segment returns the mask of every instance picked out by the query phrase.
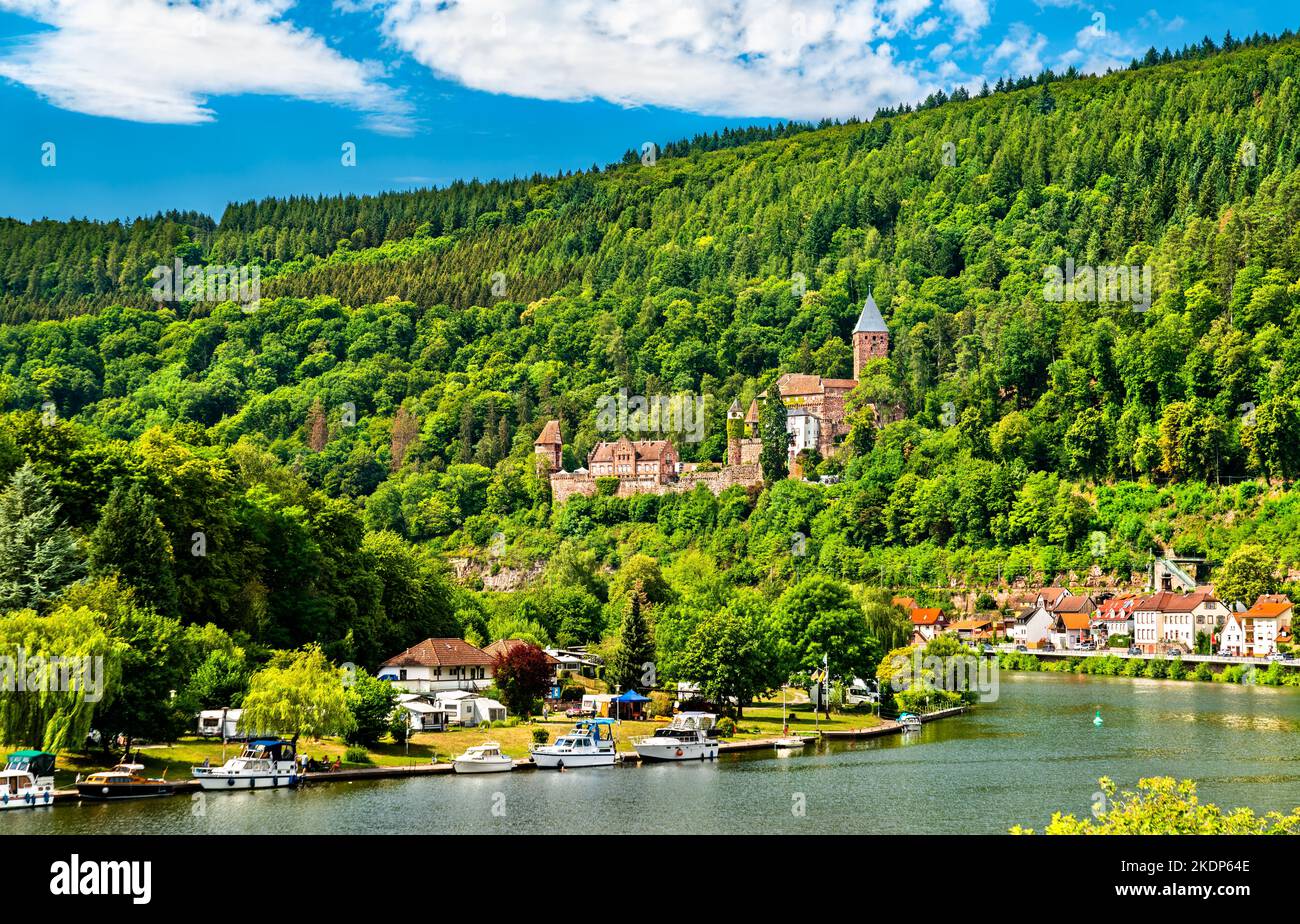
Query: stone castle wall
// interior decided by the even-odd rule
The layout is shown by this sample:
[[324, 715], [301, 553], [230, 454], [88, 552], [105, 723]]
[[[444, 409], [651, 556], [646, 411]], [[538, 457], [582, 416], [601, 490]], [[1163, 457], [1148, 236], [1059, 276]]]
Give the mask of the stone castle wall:
[[[662, 484], [653, 477], [620, 479], [615, 496], [628, 497], [643, 493], [661, 494], [690, 492], [702, 484], [716, 496], [729, 487], [736, 485], [747, 487], [762, 483], [762, 470], [756, 461], [709, 471], [692, 471], [684, 473], [675, 481]], [[550, 476], [553, 505], [559, 506], [575, 495], [594, 496], [597, 491], [597, 477], [589, 474], [557, 473]]]

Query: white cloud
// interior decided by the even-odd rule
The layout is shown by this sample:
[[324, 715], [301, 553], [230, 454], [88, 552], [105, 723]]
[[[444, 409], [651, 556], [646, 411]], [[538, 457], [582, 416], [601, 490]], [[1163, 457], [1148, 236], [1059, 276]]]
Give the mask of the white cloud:
[[1007, 34], [993, 51], [987, 61], [986, 68], [995, 73], [1000, 72], [1015, 77], [1026, 75], [1035, 75], [1044, 69], [1041, 56], [1047, 45], [1047, 40], [1045, 36], [1030, 29], [1026, 24], [1016, 22], [1012, 24]]
[[[933, 0], [703, 0], [687, 5], [628, 0], [389, 0], [375, 3], [382, 16], [382, 32], [391, 43], [439, 75], [478, 90], [540, 99], [571, 101], [601, 99], [625, 106], [654, 105], [725, 116], [777, 116], [809, 119], [871, 114], [877, 106], [918, 99], [939, 87], [938, 79], [896, 59], [890, 39], [914, 29], [934, 30], [917, 21]], [[985, 0], [944, 0], [950, 29], [967, 31], [988, 20]]]
[[1105, 18], [1097, 20], [1095, 13], [1093, 21], [1076, 32], [1074, 47], [1062, 54], [1058, 62], [1058, 67], [1063, 70], [1073, 65], [1082, 73], [1101, 74], [1109, 70], [1121, 70], [1127, 67], [1134, 57], [1143, 57], [1146, 47], [1116, 31], [1107, 28]]
[[990, 22], [989, 0], [943, 0], [943, 8], [958, 17], [958, 25], [954, 32], [954, 38], [958, 41], [964, 41], [975, 37]]
[[376, 65], [352, 60], [331, 49], [320, 37], [283, 19], [293, 0], [205, 0], [200, 4], [162, 0], [0, 0], [0, 8], [54, 27], [20, 39], [0, 59], [0, 76], [27, 86], [57, 106], [81, 113], [154, 123], [194, 124], [212, 121], [216, 113], [206, 104], [211, 96], [248, 93], [277, 95], [349, 106], [365, 113], [372, 128], [393, 133], [406, 132], [408, 107], [395, 92], [380, 81], [381, 69]]

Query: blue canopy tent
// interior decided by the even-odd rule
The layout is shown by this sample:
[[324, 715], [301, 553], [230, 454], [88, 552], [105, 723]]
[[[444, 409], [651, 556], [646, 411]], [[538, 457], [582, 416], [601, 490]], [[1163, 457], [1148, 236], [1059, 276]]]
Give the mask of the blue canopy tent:
[[650, 701], [649, 697], [643, 696], [634, 689], [630, 689], [613, 698], [612, 702], [616, 704], [617, 713], [620, 718], [642, 718], [642, 704]]

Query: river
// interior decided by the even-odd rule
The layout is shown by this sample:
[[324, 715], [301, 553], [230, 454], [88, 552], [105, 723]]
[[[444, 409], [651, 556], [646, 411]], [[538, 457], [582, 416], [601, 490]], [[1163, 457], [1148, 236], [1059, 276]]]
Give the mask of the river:
[[[1041, 829], [1056, 809], [1086, 815], [1103, 774], [1130, 788], [1142, 776], [1169, 775], [1196, 779], [1202, 801], [1286, 811], [1300, 804], [1300, 736], [1300, 691], [1288, 688], [1002, 672], [999, 698], [968, 715], [931, 723], [908, 741], [896, 736], [810, 748], [802, 757], [756, 752], [724, 757], [715, 763], [632, 766], [556, 772], [535, 771], [470, 777], [447, 776], [312, 786], [296, 791], [199, 795], [105, 805], [85, 804], [4, 813], [0, 821], [4, 833], [726, 833], [1002, 833], [1015, 822]], [[1091, 720], [1099, 708], [1105, 723], [1098, 729]]]

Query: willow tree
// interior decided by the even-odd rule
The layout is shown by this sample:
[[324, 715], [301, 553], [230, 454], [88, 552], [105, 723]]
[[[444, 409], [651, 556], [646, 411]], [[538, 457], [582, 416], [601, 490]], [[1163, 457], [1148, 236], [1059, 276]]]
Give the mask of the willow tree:
[[14, 612], [0, 618], [0, 739], [10, 744], [44, 748], [49, 751], [81, 750], [94, 723], [95, 711], [112, 700], [118, 688], [125, 644], [111, 637], [102, 626], [102, 615], [84, 607], [59, 607], [46, 617], [29, 610]]
[[243, 702], [238, 727], [241, 732], [275, 734], [292, 737], [294, 743], [302, 735], [315, 738], [348, 734], [355, 726], [342, 670], [327, 660], [318, 645], [309, 645], [298, 651], [278, 652], [267, 666], [253, 675]]

